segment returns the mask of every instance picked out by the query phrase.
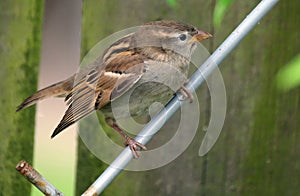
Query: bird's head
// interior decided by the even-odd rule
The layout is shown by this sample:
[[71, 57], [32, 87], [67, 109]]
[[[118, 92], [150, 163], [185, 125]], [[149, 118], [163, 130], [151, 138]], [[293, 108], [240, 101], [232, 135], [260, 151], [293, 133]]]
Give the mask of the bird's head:
[[135, 33], [133, 37], [134, 43], [134, 47], [139, 48], [145, 52], [153, 55], [155, 50], [157, 54], [165, 55], [171, 55], [175, 53], [185, 57], [190, 58], [191, 55], [196, 46], [196, 42], [210, 38], [212, 35], [206, 32], [199, 30], [193, 26], [183, 23], [179, 22], [162, 20], [163, 21], [158, 21], [150, 22], [145, 24]]

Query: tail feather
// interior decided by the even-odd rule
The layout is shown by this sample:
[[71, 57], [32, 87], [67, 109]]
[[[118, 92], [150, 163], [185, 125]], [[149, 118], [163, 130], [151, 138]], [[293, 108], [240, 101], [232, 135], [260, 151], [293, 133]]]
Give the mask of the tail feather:
[[41, 100], [51, 97], [53, 97], [65, 95], [69, 92], [71, 91], [73, 85], [74, 77], [74, 76], [71, 77], [63, 81], [56, 83], [38, 91], [26, 99], [18, 106], [16, 110], [17, 112], [23, 109], [32, 105]]
[[93, 88], [84, 88], [79, 92], [75, 94], [73, 94], [74, 98], [68, 108], [59, 124], [56, 128], [51, 136], [52, 139], [54, 137], [66, 128], [83, 118], [87, 116], [92, 113], [95, 109], [95, 105], [96, 101], [101, 99], [102, 93], [102, 91], [95, 92]]

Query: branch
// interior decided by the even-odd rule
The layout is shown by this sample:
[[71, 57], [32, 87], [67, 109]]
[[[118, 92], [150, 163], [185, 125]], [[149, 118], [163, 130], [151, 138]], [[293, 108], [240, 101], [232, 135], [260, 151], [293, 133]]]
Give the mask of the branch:
[[25, 161], [23, 160], [19, 162], [16, 167], [16, 170], [20, 172], [20, 174], [24, 176], [25, 178], [35, 186], [43, 193], [48, 196], [63, 196], [63, 194], [50, 183], [30, 165]]

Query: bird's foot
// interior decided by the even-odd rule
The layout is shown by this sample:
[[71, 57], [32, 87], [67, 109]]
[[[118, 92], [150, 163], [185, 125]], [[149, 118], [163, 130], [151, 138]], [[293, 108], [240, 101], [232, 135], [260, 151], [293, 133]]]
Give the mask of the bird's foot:
[[125, 144], [127, 147], [128, 145], [133, 154], [134, 158], [136, 158], [136, 160], [139, 156], [137, 152], [140, 148], [144, 150], [147, 150], [147, 148], [142, 144], [138, 142], [135, 139], [128, 137], [127, 136]]
[[190, 103], [192, 103], [194, 99], [193, 94], [189, 91], [191, 90], [188, 90], [183, 84], [183, 87], [182, 85], [178, 91], [179, 92], [182, 94], [183, 98], [182, 100], [184, 100], [188, 98], [190, 101]]
[[115, 130], [123, 137], [124, 137], [126, 141], [125, 142], [124, 144], [129, 147], [133, 154], [134, 158], [138, 158], [139, 157], [137, 152], [140, 148], [144, 150], [147, 150], [147, 148], [142, 144], [138, 142], [134, 139], [130, 137], [117, 125], [113, 119], [107, 118], [106, 117], [106, 121], [108, 125], [109, 125]]

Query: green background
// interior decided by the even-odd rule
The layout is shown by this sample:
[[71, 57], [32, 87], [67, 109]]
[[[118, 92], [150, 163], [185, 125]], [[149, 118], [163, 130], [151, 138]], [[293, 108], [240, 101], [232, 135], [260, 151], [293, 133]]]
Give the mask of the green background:
[[[300, 20], [298, 12], [300, 5], [298, 0], [289, 1], [280, 1], [257, 25], [228, 57], [221, 63], [220, 68], [225, 82], [227, 97], [227, 112], [224, 126], [218, 141], [210, 152], [202, 158], [197, 155], [202, 137], [201, 133], [208, 123], [210, 115], [210, 97], [206, 86], [202, 85], [198, 92], [201, 108], [199, 132], [187, 150], [170, 164], [158, 169], [139, 172], [122, 172], [103, 193], [103, 195], [296, 195], [300, 190], [300, 154], [299, 150], [300, 134], [300, 105], [299, 100], [300, 88], [297, 87], [285, 92], [280, 92], [276, 86], [276, 77], [280, 69], [300, 53]], [[15, 113], [16, 106], [36, 89], [41, 42], [41, 28], [43, 21], [44, 1], [27, 0], [25, 1], [1, 1], [0, 30], [1, 87], [0, 108], [1, 113], [0, 124], [0, 195], [30, 195], [30, 185], [14, 169], [16, 164], [22, 159], [32, 162], [34, 123], [34, 108], [29, 108], [19, 113]], [[191, 0], [166, 1], [114, 0], [87, 0], [83, 2], [82, 17], [82, 30], [81, 53], [82, 57], [100, 40], [117, 31], [157, 19], [169, 19], [182, 21], [192, 24], [213, 34], [214, 38], [203, 43], [212, 53], [230, 33], [260, 1], [233, 1], [225, 12], [223, 19], [217, 27], [213, 25], [213, 13], [217, 1]], [[77, 178], [75, 186], [75, 195], [80, 195], [101, 173], [107, 166], [91, 154], [79, 140], [78, 146]], [[166, 141], [174, 134], [170, 128], [172, 123], [168, 123], [149, 145]], [[73, 191], [67, 190], [61, 185], [59, 189], [67, 195], [72, 195]], [[68, 184], [57, 178], [53, 184]], [[47, 160], [44, 165], [52, 164]], [[65, 172], [62, 170], [50, 172]]]

